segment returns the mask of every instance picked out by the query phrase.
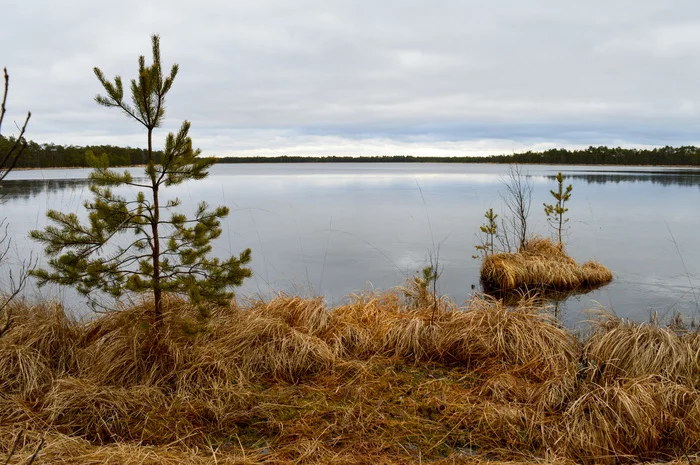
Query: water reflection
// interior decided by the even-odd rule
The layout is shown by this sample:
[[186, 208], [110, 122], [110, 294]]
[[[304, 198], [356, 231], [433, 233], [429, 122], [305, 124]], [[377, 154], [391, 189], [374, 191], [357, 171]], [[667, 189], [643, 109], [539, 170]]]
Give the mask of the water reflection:
[[[566, 176], [567, 182], [584, 181], [589, 184], [603, 184], [612, 183], [616, 184], [625, 183], [648, 183], [666, 186], [672, 186], [691, 187], [695, 186], [700, 187], [700, 171], [692, 170], [686, 170], [672, 171], [625, 172], [619, 171], [607, 172], [584, 173], [576, 172], [565, 172]], [[556, 182], [556, 174], [543, 176], [548, 180]]]
[[29, 199], [44, 194], [53, 194], [67, 190], [71, 191], [86, 188], [89, 184], [87, 179], [51, 179], [47, 180], [5, 180], [0, 187], [0, 195], [4, 200], [23, 199]]
[[[0, 199], [6, 201], [18, 199], [30, 199], [42, 195], [47, 195], [84, 190], [88, 188], [90, 183], [87, 178], [78, 178], [76, 179], [69, 178], [65, 179], [38, 179], [4, 180], [0, 186]], [[140, 178], [134, 177], [135, 182], [143, 181], [146, 178]]]
[[571, 298], [585, 296], [610, 284], [608, 283], [603, 283], [595, 285], [581, 286], [571, 290], [559, 290], [544, 286], [537, 286], [515, 289], [504, 290], [491, 288], [482, 280], [481, 282], [482, 288], [485, 294], [503, 302], [505, 305], [514, 307], [524, 303], [527, 305], [532, 305], [551, 309], [556, 318], [560, 318], [566, 309], [566, 302]]
[[[254, 176], [278, 177], [288, 179], [292, 177], [300, 182], [311, 183], [316, 187], [337, 188], [343, 185], [381, 183], [412, 182], [416, 179], [425, 182], [484, 184], [500, 183], [501, 175], [495, 172], [487, 173], [467, 173], [471, 165], [459, 165], [458, 172], [428, 172], [417, 170], [412, 173], [391, 174], [387, 173], [360, 173], [355, 174], [353, 170], [340, 174], [297, 172], [296, 170], [275, 172], [266, 175], [260, 170]], [[651, 170], [637, 171], [574, 171], [561, 166], [560, 170], [565, 173], [567, 182], [583, 181], [588, 184], [648, 183], [665, 186], [700, 187], [700, 170], [688, 169]], [[82, 178], [16, 179], [5, 179], [0, 186], [0, 197], [6, 201], [14, 199], [29, 199], [43, 194], [48, 195], [60, 192], [82, 190], [90, 186], [87, 177]], [[549, 182], [556, 182], [556, 171], [535, 166], [528, 168], [529, 176], [545, 179]], [[245, 177], [252, 175], [244, 171], [235, 175]], [[135, 180], [140, 181], [146, 178], [135, 176]], [[71, 170], [63, 170], [67, 175]]]

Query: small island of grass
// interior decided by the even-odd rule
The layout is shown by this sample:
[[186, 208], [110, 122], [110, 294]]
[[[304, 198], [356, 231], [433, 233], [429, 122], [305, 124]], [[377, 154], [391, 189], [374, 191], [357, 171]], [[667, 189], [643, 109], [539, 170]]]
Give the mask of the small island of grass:
[[[531, 235], [528, 223], [533, 187], [532, 182], [518, 165], [514, 165], [508, 171], [508, 177], [504, 181], [505, 192], [502, 196], [508, 216], [498, 221], [499, 215], [489, 208], [484, 215], [485, 221], [480, 227], [481, 243], [475, 247], [483, 260], [480, 271], [480, 279], [485, 292], [499, 298], [517, 297], [533, 293], [545, 298], [549, 295], [583, 293], [609, 283], [613, 278], [612, 272], [598, 262], [590, 261], [580, 265], [565, 252], [563, 240], [568, 221], [566, 204], [571, 198], [573, 186], [564, 184], [565, 177], [560, 171], [556, 177], [558, 189], [549, 191], [555, 201], [551, 204], [543, 203], [546, 219], [553, 230], [556, 240]], [[497, 241], [501, 247], [497, 248]]]
[[481, 267], [481, 276], [482, 284], [487, 292], [537, 291], [574, 292], [584, 292], [609, 283], [613, 277], [612, 272], [596, 261], [589, 261], [579, 265], [574, 259], [567, 255], [561, 246], [548, 239], [538, 237], [528, 240], [523, 251], [512, 253], [498, 253], [487, 256]]

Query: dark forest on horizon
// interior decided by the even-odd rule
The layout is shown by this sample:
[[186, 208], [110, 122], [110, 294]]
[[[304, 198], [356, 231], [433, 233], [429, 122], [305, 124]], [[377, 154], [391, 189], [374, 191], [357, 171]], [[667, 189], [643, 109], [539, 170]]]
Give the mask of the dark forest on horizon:
[[[90, 167], [88, 160], [92, 157], [107, 157], [110, 166], [117, 167], [138, 165], [147, 163], [148, 158], [147, 149], [106, 145], [74, 146], [64, 146], [56, 144], [40, 144], [33, 141], [27, 141], [27, 146], [15, 165], [15, 169], [40, 168], [71, 168]], [[0, 136], [0, 153], [5, 153], [6, 149], [14, 143], [14, 139]], [[163, 152], [157, 151], [155, 159], [159, 160]]]
[[[672, 147], [668, 146], [651, 149], [643, 149], [599, 146], [580, 150], [572, 150], [556, 148], [538, 152], [530, 151], [505, 155], [439, 157], [403, 155], [393, 156], [293, 156], [255, 157], [218, 157], [217, 163], [507, 163], [540, 164], [603, 165], [657, 165], [700, 166], [700, 148], [693, 146]], [[15, 168], [51, 168], [90, 167], [88, 160], [92, 157], [107, 158], [109, 165], [115, 167], [145, 164], [147, 160], [147, 150], [140, 148], [122, 147], [107, 145], [81, 146], [50, 144], [39, 144], [29, 140], [27, 147], [18, 161]], [[14, 139], [0, 136], [0, 151]], [[160, 158], [161, 152], [156, 152], [156, 159]]]
[[287, 156], [263, 157], [220, 157], [217, 163], [498, 163], [596, 165], [657, 165], [700, 166], [700, 148], [693, 146], [672, 147], [668, 146], [651, 149], [640, 149], [612, 148], [601, 146], [581, 150], [551, 149], [540, 152], [530, 151], [505, 155], [439, 157], [403, 155], [393, 156]]

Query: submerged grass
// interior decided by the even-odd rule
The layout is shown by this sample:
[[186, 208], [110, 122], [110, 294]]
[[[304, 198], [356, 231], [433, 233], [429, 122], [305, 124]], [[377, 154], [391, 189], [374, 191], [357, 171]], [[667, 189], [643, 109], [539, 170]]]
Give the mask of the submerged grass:
[[27, 463], [43, 436], [40, 461], [50, 463], [210, 463], [233, 464], [266, 463], [475, 463], [500, 460], [557, 463], [609, 463], [697, 459], [700, 448], [700, 338], [697, 334], [603, 317], [586, 338], [577, 338], [530, 299], [511, 309], [488, 297], [475, 296], [464, 309], [442, 298], [438, 303], [407, 298], [405, 289], [394, 292], [358, 294], [339, 307], [328, 310], [322, 300], [280, 295], [275, 299], [212, 309], [210, 318], [202, 320], [200, 310], [174, 298], [166, 301], [163, 332], [156, 338], [149, 323], [147, 303], [82, 324], [67, 318], [59, 306], [15, 304], [16, 323], [0, 341], [0, 462], [8, 455], [20, 431], [24, 432], [10, 463]]
[[564, 292], [571, 291], [583, 291], [601, 286], [610, 282], [613, 277], [611, 272], [598, 262], [590, 261], [580, 265], [565, 253], [561, 247], [553, 243], [550, 239], [532, 238], [527, 243], [524, 250], [516, 253], [504, 253], [492, 254], [485, 258], [481, 268], [481, 279], [485, 289], [489, 292], [501, 292], [541, 290]]

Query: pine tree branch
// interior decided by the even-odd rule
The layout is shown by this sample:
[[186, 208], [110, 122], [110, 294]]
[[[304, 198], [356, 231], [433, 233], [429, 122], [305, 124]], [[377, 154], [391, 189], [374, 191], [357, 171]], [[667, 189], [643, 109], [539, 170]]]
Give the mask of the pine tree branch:
[[152, 189], [152, 186], [148, 185], [146, 185], [130, 182], [126, 182], [123, 184], [133, 187], [148, 189]]

